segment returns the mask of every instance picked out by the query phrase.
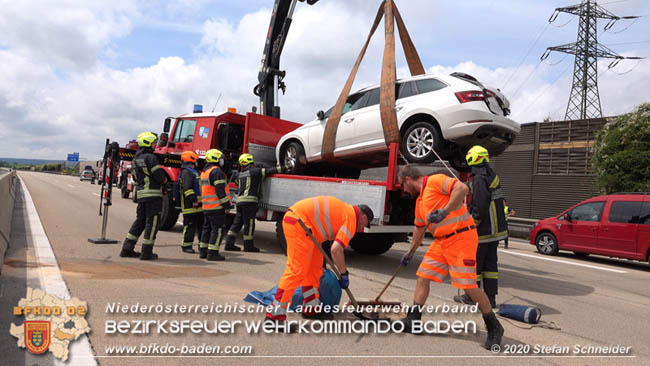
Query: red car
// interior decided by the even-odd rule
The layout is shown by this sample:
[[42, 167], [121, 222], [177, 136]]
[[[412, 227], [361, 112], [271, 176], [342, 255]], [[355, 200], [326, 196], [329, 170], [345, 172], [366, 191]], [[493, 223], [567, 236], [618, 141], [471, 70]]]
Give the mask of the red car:
[[594, 254], [645, 261], [649, 261], [650, 233], [650, 193], [618, 193], [591, 198], [584, 201], [563, 212], [558, 216], [540, 220], [535, 225], [530, 234], [530, 244], [535, 245], [540, 253], [548, 255], [554, 255], [560, 250], [572, 251], [579, 256]]

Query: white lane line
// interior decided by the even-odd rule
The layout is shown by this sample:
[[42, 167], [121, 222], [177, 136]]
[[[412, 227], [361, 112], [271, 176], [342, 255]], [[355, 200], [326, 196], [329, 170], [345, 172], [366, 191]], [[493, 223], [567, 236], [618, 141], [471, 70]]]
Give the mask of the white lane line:
[[67, 184], [68, 187], [75, 188], [75, 186], [70, 184]]
[[[28, 278], [37, 276], [40, 280], [42, 290], [48, 294], [56, 296], [62, 299], [70, 299], [71, 296], [66, 284], [63, 279], [49, 240], [45, 232], [30, 194], [22, 179], [20, 178], [30, 231], [31, 239], [31, 244], [35, 251], [38, 264], [37, 268], [27, 268], [28, 274]], [[77, 365], [98, 365], [86, 334], [84, 334], [69, 345], [69, 359], [64, 363], [55, 358], [55, 364], [68, 366]]]
[[97, 193], [93, 192], [92, 194], [96, 196], [101, 197], [101, 195]]
[[550, 258], [543, 257], [540, 255], [533, 255], [513, 252], [508, 250], [499, 249], [499, 252], [513, 255], [527, 257], [542, 260], [573, 265], [583, 267], [613, 272], [618, 273], [627, 273], [627, 271], [620, 270], [607, 268], [591, 265], [562, 260]]

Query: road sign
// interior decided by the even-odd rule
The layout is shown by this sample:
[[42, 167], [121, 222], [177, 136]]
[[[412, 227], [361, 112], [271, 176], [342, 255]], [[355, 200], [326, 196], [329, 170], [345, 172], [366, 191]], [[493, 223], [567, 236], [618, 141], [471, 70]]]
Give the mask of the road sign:
[[79, 154], [77, 153], [73, 153], [75, 154], [68, 154], [67, 157], [67, 161], [72, 162], [78, 162], [79, 160]]

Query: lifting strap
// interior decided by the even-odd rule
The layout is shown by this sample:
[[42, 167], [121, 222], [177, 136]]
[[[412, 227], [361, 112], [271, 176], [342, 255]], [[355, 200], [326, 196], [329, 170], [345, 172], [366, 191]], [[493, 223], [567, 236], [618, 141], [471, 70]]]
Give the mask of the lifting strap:
[[323, 137], [321, 154], [324, 161], [335, 162], [334, 153], [337, 130], [345, 103], [349, 95], [351, 87], [354, 81], [360, 64], [364, 56], [370, 41], [382, 17], [385, 21], [385, 45], [382, 65], [380, 99], [380, 114], [385, 141], [387, 146], [391, 143], [400, 143], [400, 137], [395, 108], [395, 89], [396, 77], [394, 20], [397, 24], [401, 41], [411, 76], [424, 74], [424, 69], [418, 54], [413, 44], [399, 12], [393, 0], [384, 0], [381, 4], [365, 43], [346, 82], [339, 96], [325, 127]]

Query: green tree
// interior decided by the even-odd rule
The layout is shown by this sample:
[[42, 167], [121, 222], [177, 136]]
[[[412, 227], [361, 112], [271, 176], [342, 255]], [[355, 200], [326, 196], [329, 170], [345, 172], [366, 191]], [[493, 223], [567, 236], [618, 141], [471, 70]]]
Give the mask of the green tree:
[[622, 115], [606, 123], [603, 129], [597, 134], [592, 161], [593, 170], [596, 175], [596, 186], [605, 193], [624, 192], [650, 192], [650, 103], [645, 103], [638, 106], [634, 112]]

